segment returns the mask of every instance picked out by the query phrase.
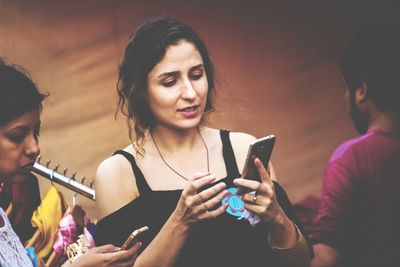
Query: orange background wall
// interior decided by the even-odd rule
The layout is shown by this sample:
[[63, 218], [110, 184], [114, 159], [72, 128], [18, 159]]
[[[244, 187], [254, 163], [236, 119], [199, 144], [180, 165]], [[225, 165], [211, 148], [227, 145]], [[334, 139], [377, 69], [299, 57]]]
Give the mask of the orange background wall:
[[[318, 195], [325, 165], [334, 148], [344, 140], [356, 135], [344, 107], [341, 77], [337, 64], [341, 49], [353, 30], [364, 22], [370, 23], [387, 16], [387, 9], [380, 4], [379, 8], [364, 1], [312, 1], [266, 1], [245, 0], [241, 1], [120, 1], [95, 0], [77, 1], [17, 1], [0, 1], [0, 55], [15, 63], [23, 65], [43, 91], [50, 93], [50, 97], [45, 101], [42, 123], [41, 145], [43, 158], [52, 160], [51, 167], [57, 162], [81, 176], [94, 177], [97, 165], [116, 149], [126, 146], [129, 141], [124, 120], [120, 117], [115, 121], [117, 67], [128, 37], [134, 28], [145, 19], [161, 15], [176, 17], [186, 22], [199, 32], [207, 43], [217, 71], [217, 111], [211, 116], [210, 125], [231, 130], [248, 132], [259, 137], [273, 133], [278, 137], [272, 160], [280, 181], [294, 203], [309, 194]], [[92, 203], [79, 196], [77, 201], [83, 205], [93, 218]], [[49, 184], [47, 180], [40, 178], [42, 196], [47, 191]], [[73, 193], [58, 186], [70, 202]]]

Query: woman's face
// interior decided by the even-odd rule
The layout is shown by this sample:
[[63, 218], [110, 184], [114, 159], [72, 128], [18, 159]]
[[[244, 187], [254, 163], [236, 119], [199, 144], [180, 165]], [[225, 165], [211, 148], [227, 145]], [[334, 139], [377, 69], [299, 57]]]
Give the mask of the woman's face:
[[38, 109], [26, 113], [4, 125], [0, 127], [0, 179], [8, 180], [12, 178], [17, 177], [20, 175], [26, 175], [31, 169], [37, 156], [39, 155], [40, 151], [38, 144], [38, 139], [40, 128], [40, 111]]
[[205, 109], [207, 99], [208, 87], [208, 82], [201, 55], [195, 46], [191, 43], [181, 39], [176, 45], [172, 45], [167, 48], [163, 59], [148, 73], [148, 99], [150, 108], [156, 119], [156, 127], [161, 125], [172, 128], [179, 129], [187, 129], [195, 127], [200, 123]]

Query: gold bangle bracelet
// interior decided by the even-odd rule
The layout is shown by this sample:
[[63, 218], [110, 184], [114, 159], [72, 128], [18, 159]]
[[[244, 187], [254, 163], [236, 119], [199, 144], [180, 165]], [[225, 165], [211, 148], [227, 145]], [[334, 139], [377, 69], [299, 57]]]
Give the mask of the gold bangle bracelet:
[[300, 230], [296, 224], [292, 221], [291, 221], [295, 228], [296, 232], [296, 239], [294, 243], [290, 246], [286, 248], [279, 247], [275, 245], [272, 243], [270, 234], [268, 234], [268, 242], [270, 246], [273, 250], [281, 251], [290, 250], [297, 246], [300, 243], [301, 239], [301, 235], [302, 235]]

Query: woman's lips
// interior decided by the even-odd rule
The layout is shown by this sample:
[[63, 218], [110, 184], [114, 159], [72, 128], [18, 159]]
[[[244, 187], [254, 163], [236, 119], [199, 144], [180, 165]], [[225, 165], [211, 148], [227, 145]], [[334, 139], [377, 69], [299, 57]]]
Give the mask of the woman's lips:
[[181, 109], [178, 109], [178, 112], [184, 116], [184, 117], [191, 118], [196, 116], [198, 112], [198, 107], [199, 107], [197, 104], [196, 106], [192, 106]]
[[29, 172], [33, 170], [33, 168], [34, 162], [29, 162], [31, 163], [26, 164], [21, 167], [20, 168], [21, 171], [24, 172]]

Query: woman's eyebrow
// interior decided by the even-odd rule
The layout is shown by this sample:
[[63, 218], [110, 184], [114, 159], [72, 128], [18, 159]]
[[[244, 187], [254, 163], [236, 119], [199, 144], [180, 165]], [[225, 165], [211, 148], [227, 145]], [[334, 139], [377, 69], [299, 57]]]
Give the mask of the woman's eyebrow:
[[7, 131], [29, 131], [30, 127], [23, 125], [17, 125], [12, 127]]
[[204, 64], [202, 63], [199, 64], [192, 67], [191, 66], [191, 70], [194, 70], [204, 68]]
[[[168, 72], [164, 72], [158, 75], [157, 78], [159, 79], [167, 76], [171, 76], [175, 77], [179, 76], [179, 71], [172, 71]], [[201, 64], [198, 64], [190, 68], [190, 70], [195, 70], [199, 69], [204, 68], [204, 64], [203, 63], [199, 63]]]
[[179, 73], [178, 71], [172, 71], [170, 72], [166, 72], [162, 73], [157, 76], [158, 79], [168, 76], [171, 76], [176, 77], [180, 74]]

